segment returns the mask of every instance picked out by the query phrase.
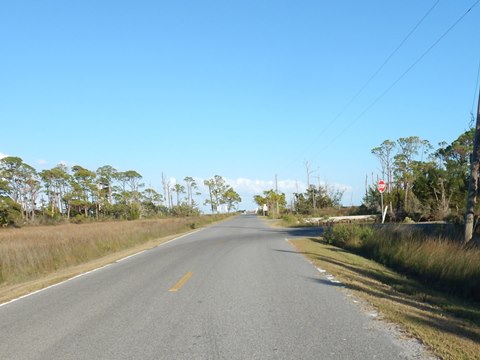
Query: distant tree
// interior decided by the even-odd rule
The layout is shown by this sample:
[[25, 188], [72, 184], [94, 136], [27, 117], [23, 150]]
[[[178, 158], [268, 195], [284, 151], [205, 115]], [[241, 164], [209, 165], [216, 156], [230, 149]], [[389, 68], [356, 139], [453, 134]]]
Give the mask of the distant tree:
[[180, 195], [185, 193], [185, 188], [183, 185], [176, 183], [174, 186], [171, 190], [175, 192], [176, 193], [176, 197], [177, 205], [178, 207], [180, 204]]
[[142, 202], [141, 200], [143, 215], [148, 217], [167, 212], [167, 208], [163, 207], [163, 199], [162, 195], [152, 188], [148, 188], [142, 191], [142, 197]]
[[66, 166], [61, 163], [53, 168], [41, 171], [39, 175], [43, 184], [48, 201], [47, 215], [51, 217], [60, 216], [63, 214], [67, 214], [67, 205], [65, 195], [69, 193], [70, 175]]
[[286, 199], [284, 193], [279, 193], [272, 189], [263, 192], [263, 196], [259, 195], [254, 195], [254, 200], [257, 205], [262, 208], [265, 204], [268, 208], [269, 214], [273, 217], [278, 217], [281, 213], [285, 211], [286, 207]]
[[216, 208], [218, 211], [219, 206], [225, 203], [224, 194], [225, 193], [227, 189], [227, 185], [224, 178], [218, 175], [215, 175], [213, 179], [214, 181], [214, 185], [212, 193], [213, 195], [214, 200], [216, 204]]
[[231, 186], [227, 188], [222, 197], [223, 197], [223, 201], [227, 206], [227, 211], [231, 213], [231, 210], [235, 209], [242, 200], [239, 194], [231, 187]]
[[193, 207], [194, 205], [193, 195], [199, 195], [201, 194], [195, 191], [199, 188], [197, 184], [193, 178], [189, 176], [188, 176], [184, 178], [185, 184], [186, 182], [187, 196], [187, 202], [189, 206]]
[[[220, 205], [226, 204], [227, 199], [225, 195], [231, 186], [228, 185], [223, 177], [219, 175], [215, 175], [214, 177], [208, 180], [204, 180], [204, 185], [208, 188], [209, 192], [209, 198], [205, 200], [204, 205], [210, 204], [212, 213], [219, 211]], [[234, 193], [230, 192], [230, 196]]]
[[310, 185], [304, 193], [295, 193], [295, 208], [298, 213], [307, 215], [314, 215], [317, 210], [331, 207], [340, 206], [340, 203], [343, 196], [343, 191], [337, 188], [328, 186], [329, 185]]
[[382, 178], [387, 181], [387, 193], [390, 193], [393, 180], [393, 166], [394, 160], [393, 155], [393, 151], [397, 145], [395, 141], [386, 140], [378, 147], [374, 147], [371, 151], [379, 160], [381, 165], [382, 173]]
[[115, 179], [117, 178], [118, 172], [116, 169], [109, 165], [105, 165], [98, 168], [96, 172], [97, 174], [97, 180], [101, 193], [101, 198], [106, 200], [109, 205], [113, 204], [113, 191]]
[[25, 190], [25, 205], [26, 217], [33, 221], [35, 220], [36, 209], [37, 205], [37, 201], [41, 188], [41, 183], [38, 174], [34, 168], [30, 167], [24, 175], [26, 175]]
[[7, 193], [13, 201], [20, 204], [22, 202], [23, 190], [22, 191], [23, 185], [22, 168], [24, 165], [22, 158], [9, 156], [4, 158], [0, 159], [0, 170], [1, 178], [6, 184], [5, 188]]
[[22, 211], [21, 205], [15, 202], [8, 196], [4, 195], [0, 195], [0, 225], [13, 225], [20, 226], [23, 220]]
[[468, 189], [468, 185], [470, 168], [470, 155], [473, 151], [473, 141], [474, 129], [470, 129], [462, 134], [449, 145], [443, 143], [439, 149], [435, 152], [435, 156], [442, 171], [442, 178], [444, 190], [439, 189], [440, 199], [445, 198], [450, 199], [449, 208], [458, 216], [463, 216], [463, 212], [466, 206], [466, 194]]
[[417, 135], [405, 138], [401, 138], [397, 140], [399, 151], [394, 157], [394, 161], [396, 169], [395, 174], [398, 182], [402, 184], [402, 189], [404, 194], [403, 207], [405, 211], [409, 211], [409, 204], [408, 202], [411, 188], [415, 178], [415, 173], [413, 167], [415, 157], [421, 153], [422, 161], [425, 153], [431, 149], [431, 146], [427, 140], [422, 140]]
[[31, 166], [23, 162], [22, 158], [9, 156], [0, 159], [0, 178], [4, 185], [4, 189], [13, 202], [19, 204], [22, 209], [22, 215], [25, 220], [34, 220], [35, 216], [36, 202], [40, 189], [40, 184], [39, 177], [35, 169]]
[[129, 199], [130, 197], [131, 202], [138, 203], [140, 199], [140, 188], [144, 186], [144, 184], [139, 182], [142, 178], [142, 176], [137, 172], [133, 170], [129, 170], [122, 173], [122, 174], [128, 185], [129, 186], [130, 194]]
[[208, 179], [210, 180], [204, 180], [204, 185], [208, 188], [209, 192], [209, 198], [205, 200], [204, 204], [206, 205], [208, 204], [210, 205], [212, 214], [217, 211], [217, 205], [215, 201], [214, 202], [213, 191], [215, 183], [213, 179]]
[[[439, 144], [439, 148], [431, 153], [433, 148], [427, 140], [423, 140], [416, 136], [398, 139], [392, 167], [395, 181], [392, 181], [392, 193], [385, 192], [383, 199], [389, 203], [391, 217], [400, 220], [406, 216], [416, 219], [436, 219], [441, 220], [452, 216], [458, 219], [465, 205], [466, 191], [468, 186], [469, 164], [469, 156], [473, 147], [473, 131], [469, 130], [462, 134], [450, 144], [443, 142]], [[380, 209], [379, 203], [380, 195], [376, 189], [376, 184], [371, 184], [364, 199], [364, 204], [371, 209]], [[386, 170], [386, 160], [389, 149], [394, 142], [386, 140], [381, 146], [371, 151], [380, 160], [382, 167], [382, 175]]]
[[138, 219], [141, 214], [141, 209], [140, 205], [141, 195], [140, 189], [145, 185], [139, 181], [141, 181], [142, 177], [139, 173], [133, 170], [129, 170], [124, 172], [117, 172], [116, 178], [120, 185], [119, 191], [116, 195], [117, 199], [117, 203], [127, 205], [122, 209], [128, 209], [127, 214], [124, 214], [126, 218], [131, 220]]
[[152, 188], [146, 188], [142, 193], [142, 197], [143, 201], [151, 202], [152, 203], [157, 206], [162, 205], [163, 199], [162, 195]]
[[82, 209], [84, 216], [88, 218], [90, 208], [94, 206], [95, 204], [96, 193], [97, 189], [95, 181], [96, 177], [96, 173], [87, 169], [86, 169], [79, 165], [72, 166], [72, 174], [71, 185], [73, 190], [71, 204], [79, 209]]

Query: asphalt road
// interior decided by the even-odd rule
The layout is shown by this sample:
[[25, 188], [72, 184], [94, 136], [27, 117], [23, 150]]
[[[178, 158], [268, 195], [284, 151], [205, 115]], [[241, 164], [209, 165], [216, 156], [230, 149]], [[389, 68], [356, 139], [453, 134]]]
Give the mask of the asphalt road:
[[407, 350], [345, 294], [337, 284], [330, 281], [291, 247], [285, 238], [289, 236], [287, 232], [269, 228], [257, 217], [245, 215], [213, 226], [36, 294], [0, 307], [0, 359], [117, 359], [389, 359], [403, 359]]

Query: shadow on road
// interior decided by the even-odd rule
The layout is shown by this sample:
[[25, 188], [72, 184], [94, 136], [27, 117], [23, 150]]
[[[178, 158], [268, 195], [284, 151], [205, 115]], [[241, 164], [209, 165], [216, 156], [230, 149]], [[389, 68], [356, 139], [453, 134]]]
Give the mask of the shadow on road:
[[268, 229], [268, 231], [282, 234], [288, 237], [317, 237], [322, 235], [324, 230], [323, 227], [299, 227], [297, 228], [286, 228], [272, 229]]
[[[442, 301], [441, 294], [429, 291], [415, 281], [406, 277], [398, 277], [392, 272], [351, 264], [347, 264], [328, 256], [316, 253], [275, 249], [275, 251], [296, 254], [301, 254], [324, 263], [328, 263], [344, 271], [344, 275], [356, 281], [349, 283], [332, 283], [328, 279], [318, 278], [311, 278], [310, 280], [320, 284], [346, 288], [367, 294], [374, 298], [387, 300], [395, 304], [400, 308], [403, 306], [409, 309], [408, 313], [414, 322], [421, 323], [437, 331], [447, 332], [480, 344], [480, 330], [476, 328], [466, 327], [463, 321], [468, 321], [476, 324], [480, 324], [480, 310], [456, 302], [453, 311], [445, 311], [451, 316], [443, 317], [437, 302]], [[333, 251], [348, 252], [342, 249], [335, 249]]]
[[340, 282], [333, 282], [327, 279], [319, 278], [307, 278], [309, 281], [324, 285], [335, 287], [344, 288], [348, 287], [346, 285]]

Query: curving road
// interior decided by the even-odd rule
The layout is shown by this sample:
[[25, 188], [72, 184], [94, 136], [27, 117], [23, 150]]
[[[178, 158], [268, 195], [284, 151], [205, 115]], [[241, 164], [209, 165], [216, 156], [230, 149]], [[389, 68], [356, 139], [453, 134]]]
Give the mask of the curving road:
[[329, 281], [285, 241], [289, 234], [281, 230], [268, 228], [257, 217], [245, 215], [210, 227], [33, 295], [0, 307], [0, 359], [116, 359], [389, 359], [404, 359], [405, 349], [355, 304], [333, 283]]

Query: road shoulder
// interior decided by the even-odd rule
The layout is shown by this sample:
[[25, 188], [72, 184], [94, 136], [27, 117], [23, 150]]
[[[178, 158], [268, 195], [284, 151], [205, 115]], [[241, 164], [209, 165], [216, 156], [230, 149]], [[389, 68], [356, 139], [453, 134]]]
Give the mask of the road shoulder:
[[302, 238], [289, 240], [293, 246], [310, 260], [314, 266], [341, 282], [348, 296], [354, 297], [357, 301], [366, 302], [368, 311], [373, 307], [378, 315], [377, 318], [386, 324], [385, 326], [395, 332], [398, 338], [403, 339], [406, 345], [411, 348], [414, 353], [420, 351], [423, 358], [429, 359], [434, 358], [433, 354], [441, 358], [458, 359], [480, 359], [480, 329], [471, 319], [478, 319], [479, 309], [464, 303], [452, 303], [457, 309], [456, 314], [460, 313], [459, 306], [466, 318], [460, 318], [445, 310], [440, 304], [444, 304], [450, 300], [442, 295], [424, 288], [419, 284], [384, 267], [375, 262], [321, 242], [318, 238]]

